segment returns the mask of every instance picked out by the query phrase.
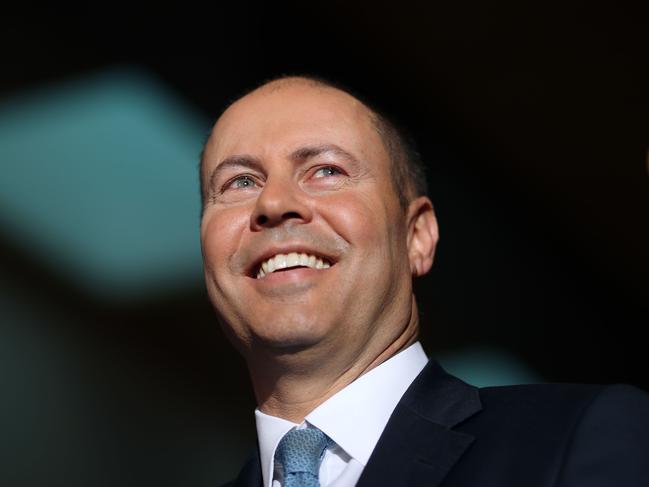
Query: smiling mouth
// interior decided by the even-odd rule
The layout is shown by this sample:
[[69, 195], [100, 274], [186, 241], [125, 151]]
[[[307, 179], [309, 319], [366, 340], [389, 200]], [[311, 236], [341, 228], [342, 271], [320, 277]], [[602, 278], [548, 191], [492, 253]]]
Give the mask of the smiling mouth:
[[259, 266], [256, 273], [256, 279], [262, 279], [266, 276], [275, 272], [285, 271], [297, 268], [310, 268], [318, 270], [322, 270], [330, 267], [334, 264], [322, 257], [312, 254], [292, 252], [288, 254], [277, 254], [263, 261]]

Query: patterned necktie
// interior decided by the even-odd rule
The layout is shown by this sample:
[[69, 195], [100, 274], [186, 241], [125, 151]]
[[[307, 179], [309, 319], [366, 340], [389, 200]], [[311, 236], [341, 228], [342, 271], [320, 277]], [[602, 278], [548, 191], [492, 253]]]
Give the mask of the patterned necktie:
[[320, 487], [318, 476], [319, 468], [325, 450], [331, 441], [323, 432], [315, 428], [307, 428], [305, 429], [294, 429], [288, 432], [281, 440], [277, 448], [275, 455], [276, 460], [282, 465], [284, 474], [283, 487]]

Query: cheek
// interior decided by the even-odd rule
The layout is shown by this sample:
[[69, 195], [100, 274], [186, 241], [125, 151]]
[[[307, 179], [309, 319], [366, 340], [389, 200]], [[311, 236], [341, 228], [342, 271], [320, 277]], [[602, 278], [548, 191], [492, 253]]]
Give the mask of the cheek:
[[382, 201], [371, 194], [365, 194], [358, 192], [351, 196], [340, 195], [328, 199], [322, 207], [327, 211], [324, 215], [333, 229], [337, 233], [350, 244], [355, 251], [359, 251], [366, 255], [381, 252], [386, 246], [390, 230], [385, 206]]
[[214, 278], [226, 269], [231, 258], [240, 244], [242, 234], [246, 227], [248, 220], [247, 216], [248, 212], [242, 207], [223, 209], [207, 213], [204, 217], [201, 227], [201, 240], [202, 250], [205, 262], [209, 268], [210, 272]]
[[405, 215], [400, 211], [400, 207], [391, 200], [381, 195], [385, 194], [379, 191], [359, 192], [349, 195], [338, 195], [329, 199], [322, 208], [326, 208], [326, 218], [336, 233], [349, 243], [355, 257], [349, 262], [355, 270], [343, 278], [356, 287], [359, 286], [371, 289], [377, 285], [390, 287], [399, 283], [410, 275], [407, 253]]

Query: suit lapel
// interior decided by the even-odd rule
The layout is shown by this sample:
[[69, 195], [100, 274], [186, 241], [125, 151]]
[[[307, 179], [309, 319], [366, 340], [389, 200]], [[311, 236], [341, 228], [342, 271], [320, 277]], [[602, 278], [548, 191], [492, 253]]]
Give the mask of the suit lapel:
[[406, 392], [393, 413], [357, 485], [359, 487], [382, 485], [398, 486], [425, 485], [433, 487], [439, 484], [473, 441], [473, 437], [451, 429], [456, 425], [479, 411], [481, 406], [477, 389], [449, 375], [434, 361], [430, 361]]

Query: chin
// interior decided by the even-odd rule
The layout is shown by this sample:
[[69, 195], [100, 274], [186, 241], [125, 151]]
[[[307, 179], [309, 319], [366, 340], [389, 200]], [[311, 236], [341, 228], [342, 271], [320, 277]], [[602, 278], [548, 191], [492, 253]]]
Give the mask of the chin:
[[276, 321], [272, 323], [265, 322], [263, 327], [257, 328], [257, 333], [253, 333], [253, 348], [260, 347], [266, 350], [284, 353], [288, 353], [305, 349], [315, 346], [323, 340], [326, 335], [326, 327], [319, 323], [315, 323], [309, 320], [296, 320], [293, 315], [290, 320], [280, 321]]

